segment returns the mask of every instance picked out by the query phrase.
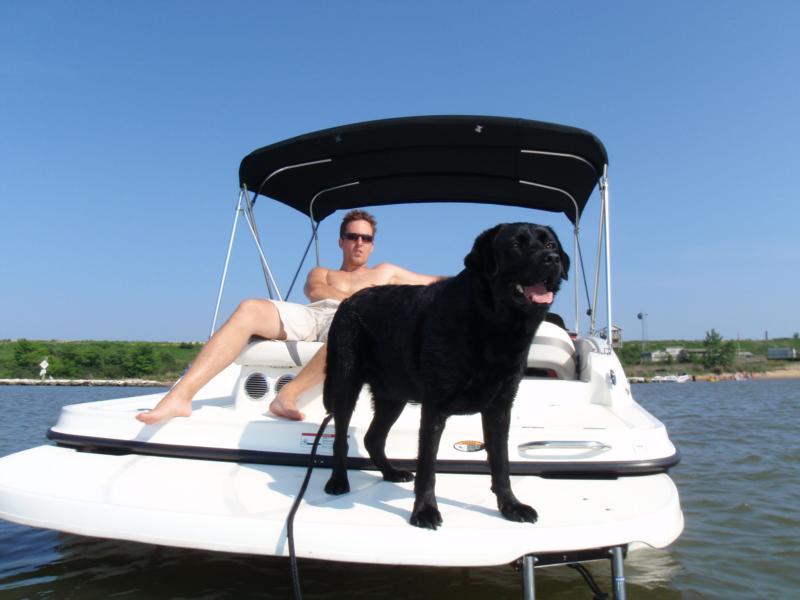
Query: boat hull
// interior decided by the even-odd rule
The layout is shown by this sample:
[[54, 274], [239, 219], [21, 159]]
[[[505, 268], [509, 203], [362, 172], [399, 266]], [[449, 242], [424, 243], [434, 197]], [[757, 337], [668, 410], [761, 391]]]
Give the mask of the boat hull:
[[[375, 471], [351, 471], [351, 493], [331, 497], [322, 490], [330, 471], [316, 468], [294, 523], [296, 553], [299, 557], [350, 562], [406, 565], [471, 566], [506, 564], [524, 555], [557, 555], [621, 545], [663, 547], [675, 540], [683, 528], [678, 492], [667, 474], [601, 479], [550, 479], [533, 476], [511, 478], [517, 497], [538, 509], [539, 521], [535, 524], [508, 522], [498, 513], [488, 474], [437, 474], [437, 498], [445, 523], [438, 531], [422, 530], [407, 524], [413, 504], [413, 483], [385, 483]], [[17, 523], [84, 535], [207, 550], [288, 557], [285, 520], [305, 473], [303, 468], [136, 455], [93, 454], [52, 446], [43, 446], [0, 458], [0, 517]]]

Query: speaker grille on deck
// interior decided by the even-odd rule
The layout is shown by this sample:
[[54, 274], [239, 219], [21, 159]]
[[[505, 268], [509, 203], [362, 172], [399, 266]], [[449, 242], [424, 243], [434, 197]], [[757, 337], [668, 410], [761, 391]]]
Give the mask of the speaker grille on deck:
[[252, 373], [247, 378], [244, 385], [245, 393], [252, 399], [257, 400], [263, 398], [269, 390], [269, 385], [265, 376], [261, 373]]
[[283, 387], [295, 378], [294, 374], [289, 373], [280, 376], [277, 381], [275, 388], [276, 394], [280, 392]]

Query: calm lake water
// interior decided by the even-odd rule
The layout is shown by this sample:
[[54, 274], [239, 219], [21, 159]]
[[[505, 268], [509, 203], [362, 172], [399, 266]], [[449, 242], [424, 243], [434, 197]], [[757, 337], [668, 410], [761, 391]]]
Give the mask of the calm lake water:
[[[663, 421], [683, 453], [682, 463], [671, 472], [680, 490], [686, 525], [684, 533], [669, 549], [631, 554], [626, 562], [629, 598], [738, 598], [757, 599], [797, 597], [800, 581], [800, 449], [798, 440], [800, 380], [635, 385], [635, 399]], [[197, 599], [242, 598], [287, 599], [291, 594], [288, 560], [196, 551], [82, 537], [24, 527], [0, 521], [0, 598], [104, 599], [109, 598], [188, 598]], [[446, 569], [369, 566], [300, 561], [300, 574], [305, 599], [396, 598], [478, 599], [521, 598], [521, 576], [509, 566], [477, 569]], [[102, 388], [0, 387], [0, 456], [46, 442], [44, 434], [55, 421], [62, 404], [150, 393], [154, 388]], [[577, 572], [564, 566], [537, 570], [537, 598], [587, 599], [593, 597]], [[589, 566], [604, 591], [610, 592], [609, 569], [605, 562]]]

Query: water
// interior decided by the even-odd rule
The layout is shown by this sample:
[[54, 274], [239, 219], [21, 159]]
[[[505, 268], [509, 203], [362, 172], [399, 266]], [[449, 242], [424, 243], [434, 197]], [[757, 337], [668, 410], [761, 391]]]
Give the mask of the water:
[[[629, 598], [675, 599], [680, 598], [794, 598], [800, 588], [800, 515], [800, 451], [797, 435], [800, 380], [634, 385], [636, 400], [665, 422], [683, 454], [683, 462], [671, 472], [680, 490], [686, 525], [684, 533], [669, 549], [636, 552], [625, 561]], [[24, 527], [0, 521], [0, 598], [90, 599], [95, 598], [181, 598], [204, 599], [239, 598], [285, 599], [292, 596], [287, 560], [196, 551], [82, 537]], [[301, 560], [300, 571], [305, 599], [396, 598], [478, 599], [521, 598], [521, 576], [509, 566], [474, 569], [443, 569], [354, 565]], [[0, 387], [0, 456], [40, 444], [63, 404], [155, 392], [154, 388], [66, 388]], [[593, 597], [578, 574], [565, 566], [536, 571], [537, 598], [587, 599]], [[602, 588], [610, 592], [609, 568], [605, 562], [589, 566]]]

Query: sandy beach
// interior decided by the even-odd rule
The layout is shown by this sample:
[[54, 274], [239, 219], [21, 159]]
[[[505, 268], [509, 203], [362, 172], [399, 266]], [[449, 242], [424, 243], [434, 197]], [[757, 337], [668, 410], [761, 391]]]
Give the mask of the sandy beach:
[[800, 378], [800, 367], [787, 367], [764, 372], [756, 372], [742, 371], [734, 373], [710, 374], [696, 375], [696, 381], [724, 381], [737, 380], [760, 379], [789, 379]]
[[763, 373], [759, 373], [753, 374], [753, 378], [760, 379], [777, 379], [800, 378], [800, 367], [788, 367], [783, 369], [770, 371]]

